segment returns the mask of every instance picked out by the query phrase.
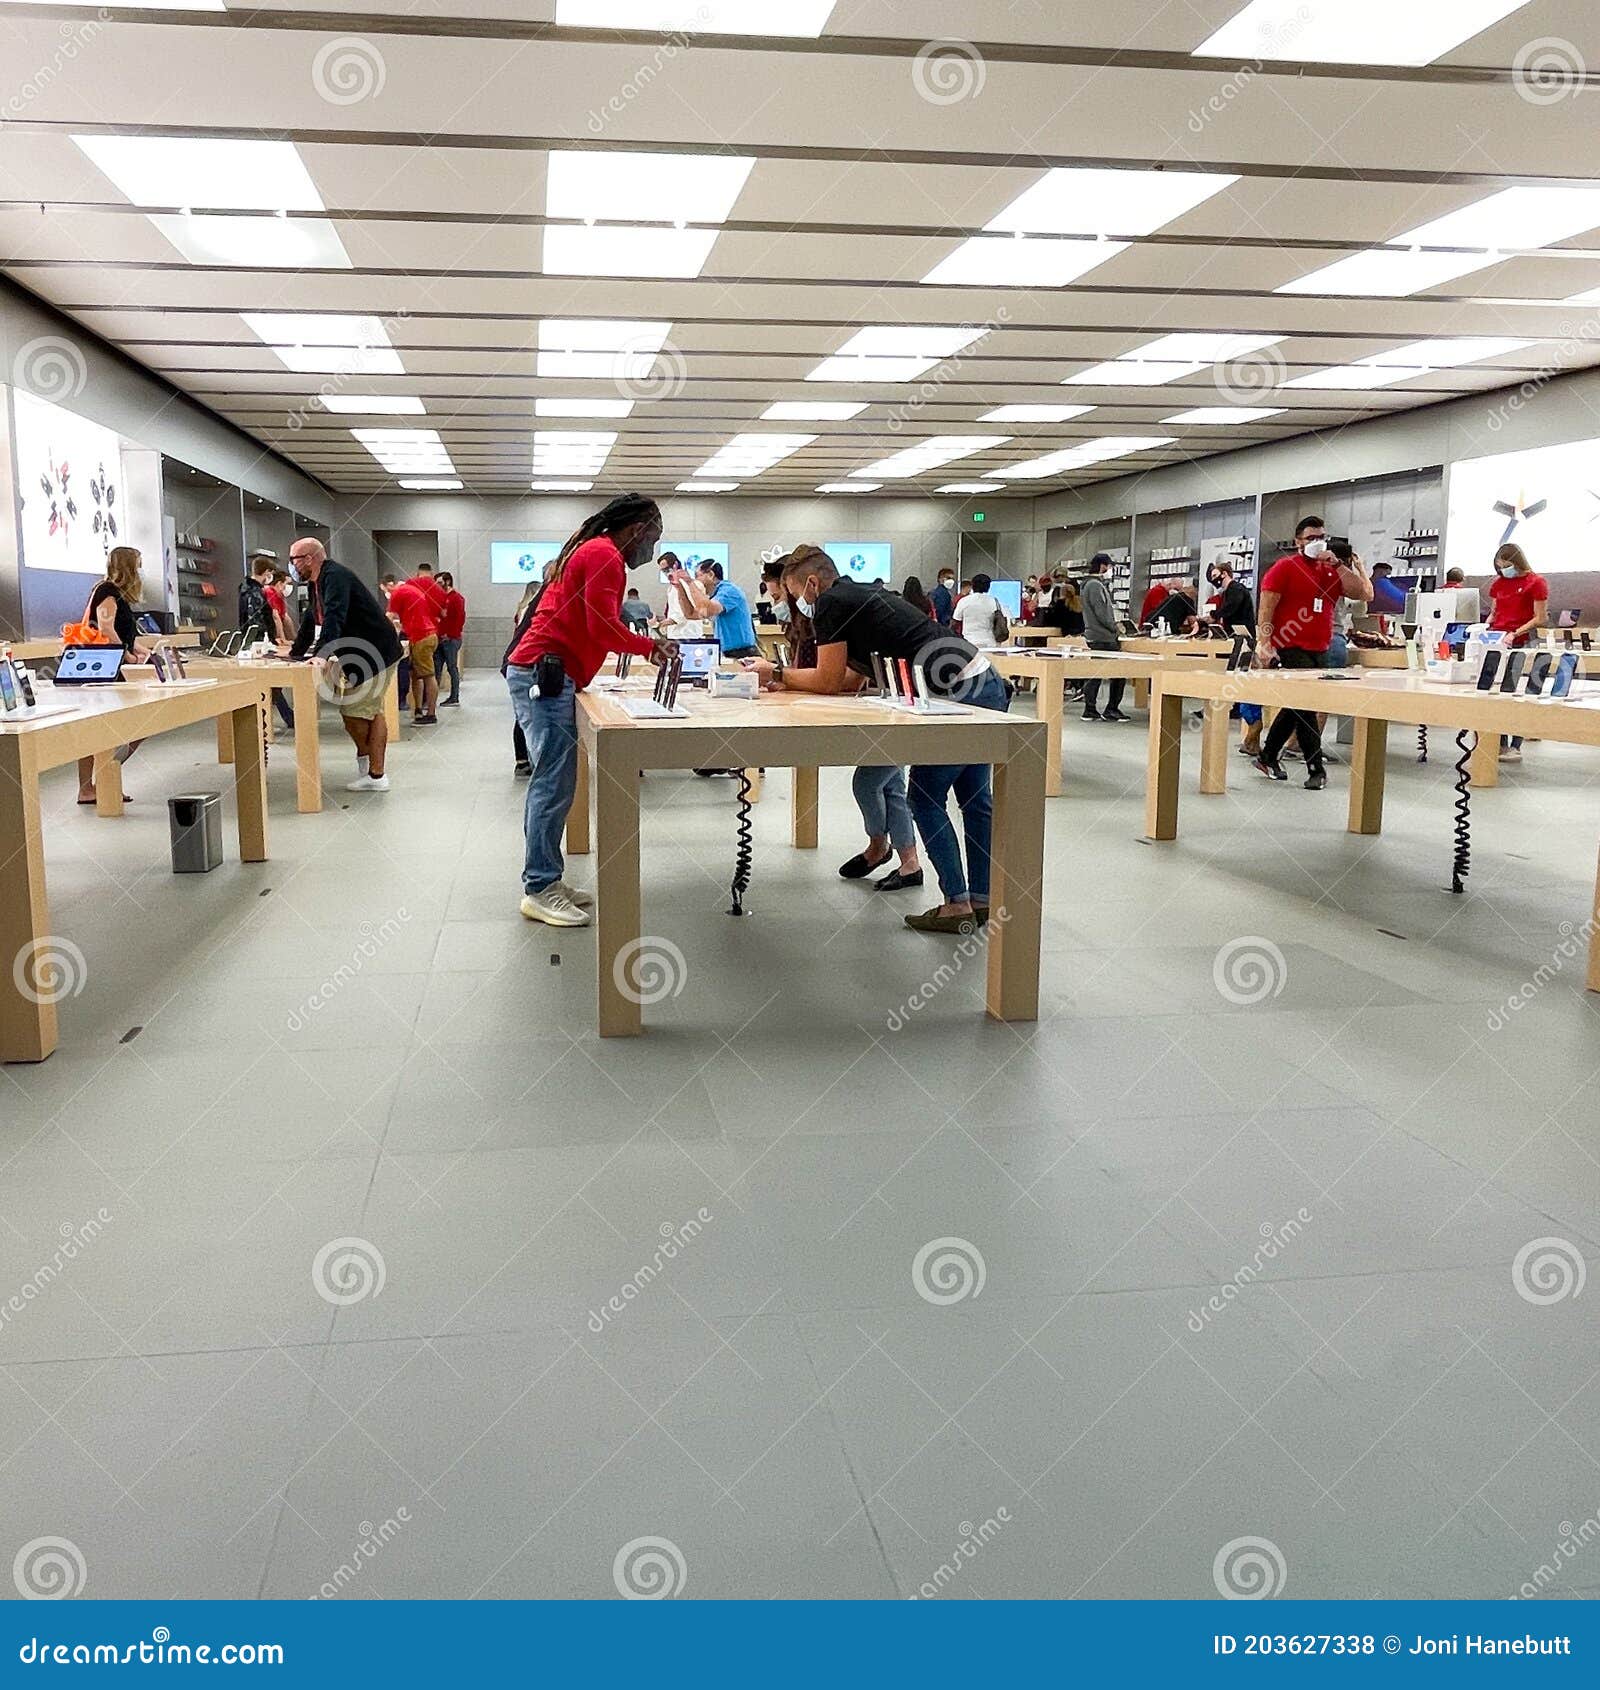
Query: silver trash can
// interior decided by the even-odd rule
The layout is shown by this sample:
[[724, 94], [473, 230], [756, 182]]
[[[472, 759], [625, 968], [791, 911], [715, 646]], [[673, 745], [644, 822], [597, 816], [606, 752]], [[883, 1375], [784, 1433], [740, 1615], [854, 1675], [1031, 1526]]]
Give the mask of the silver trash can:
[[174, 873], [203, 873], [211, 871], [223, 861], [221, 793], [207, 792], [175, 796], [169, 799], [172, 867]]

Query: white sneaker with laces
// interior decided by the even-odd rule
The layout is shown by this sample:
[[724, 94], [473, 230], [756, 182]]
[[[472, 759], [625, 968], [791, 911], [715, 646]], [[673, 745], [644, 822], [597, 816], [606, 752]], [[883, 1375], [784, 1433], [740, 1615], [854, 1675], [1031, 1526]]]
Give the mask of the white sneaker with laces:
[[576, 904], [561, 889], [558, 883], [545, 888], [541, 892], [524, 896], [520, 905], [521, 914], [528, 919], [563, 928], [574, 928], [590, 925], [590, 913]]
[[549, 890], [558, 891], [581, 909], [588, 910], [593, 909], [596, 901], [591, 894], [573, 886], [563, 880], [554, 884]]
[[387, 775], [373, 776], [369, 774], [364, 774], [346, 784], [345, 790], [352, 792], [386, 792], [391, 788]]

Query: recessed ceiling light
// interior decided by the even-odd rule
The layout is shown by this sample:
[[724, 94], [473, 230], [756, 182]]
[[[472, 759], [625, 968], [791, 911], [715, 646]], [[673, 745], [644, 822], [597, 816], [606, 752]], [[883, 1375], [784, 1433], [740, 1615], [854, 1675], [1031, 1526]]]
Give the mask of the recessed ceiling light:
[[405, 373], [399, 357], [391, 346], [384, 325], [376, 316], [323, 313], [241, 313], [243, 322], [265, 343], [288, 369], [301, 373], [385, 375]]
[[1032, 460], [1027, 460], [993, 471], [995, 476], [1006, 480], [1021, 479], [1041, 479], [1133, 454], [1173, 444], [1174, 437], [1131, 437], [1106, 437]]
[[1431, 339], [1405, 344], [1373, 355], [1358, 362], [1376, 365], [1397, 365], [1435, 369], [1449, 368], [1522, 350], [1534, 343], [1527, 340], [1485, 337], [1454, 339]]
[[820, 36], [836, 0], [786, 0], [782, 8], [774, 8], [768, 0], [556, 0], [555, 22], [560, 26], [626, 29], [652, 33], [717, 34], [741, 34], [814, 38]]
[[530, 491], [549, 493], [589, 493], [594, 485], [593, 481], [569, 479], [539, 479], [529, 482]]
[[924, 284], [962, 286], [1063, 287], [1127, 249], [1127, 243], [1061, 239], [1042, 240], [993, 235], [968, 238], [921, 279]]
[[1256, 336], [1221, 333], [1186, 332], [1166, 335], [1119, 356], [1128, 359], [1163, 362], [1196, 360], [1205, 363], [1216, 363], [1247, 356], [1277, 344], [1283, 336]]
[[1237, 175], [1197, 172], [1062, 167], [1051, 169], [985, 226], [989, 232], [1094, 235], [1148, 235], [1239, 181]]
[[454, 479], [402, 479], [400, 485], [403, 489], [413, 491], [454, 491], [463, 489], [462, 481]]
[[671, 330], [671, 323], [628, 320], [589, 320], [543, 319], [538, 323], [536, 373], [542, 377], [602, 377], [637, 380], [648, 379]]
[[867, 327], [857, 331], [836, 353], [826, 359], [805, 377], [809, 381], [831, 381], [899, 383], [915, 380], [944, 360], [967, 348], [990, 332], [985, 328], [896, 325]]
[[1008, 443], [1010, 436], [940, 436], [930, 438], [855, 471], [852, 475], [877, 477], [881, 479], [905, 479], [928, 472], [949, 463]]
[[764, 434], [746, 433], [735, 436], [701, 466], [698, 477], [747, 479], [757, 475], [812, 443], [818, 437], [808, 434]]
[[1112, 361], [1092, 366], [1065, 378], [1063, 384], [1105, 386], [1130, 386], [1162, 385], [1200, 372], [1211, 366], [1200, 362], [1177, 363], [1162, 363], [1129, 359]]
[[543, 230], [543, 272], [548, 275], [598, 276], [670, 279], [699, 278], [717, 238], [717, 231], [632, 228], [612, 225], [604, 227], [548, 227]]
[[326, 220], [196, 215], [183, 216], [155, 215], [147, 219], [190, 263], [237, 268], [348, 269], [353, 265], [333, 224]]
[[1569, 304], [1587, 304], [1600, 303], [1600, 286], [1571, 296], [1562, 302]]
[[1200, 407], [1165, 418], [1164, 424], [1185, 424], [1211, 426], [1229, 426], [1261, 420], [1283, 414], [1283, 408], [1242, 407], [1225, 405], [1213, 407]]
[[1003, 484], [995, 482], [971, 482], [946, 484], [936, 489], [936, 493], [950, 495], [984, 494], [1004, 491]]
[[687, 494], [716, 494], [736, 491], [742, 483], [735, 481], [713, 481], [691, 480], [677, 484], [675, 491]]
[[1524, 6], [1527, 0], [1408, 0], [1401, 6], [1386, 0], [1253, 0], [1195, 50], [1195, 56], [1355, 64], [1411, 66], [1426, 65]]
[[442, 474], [453, 475], [456, 468], [435, 429], [352, 429], [352, 436], [371, 453], [385, 469], [394, 474], [408, 472], [414, 475]]
[[535, 431], [533, 435], [533, 472], [535, 476], [591, 476], [601, 471], [617, 439], [615, 431]]
[[285, 141], [225, 140], [128, 135], [74, 135], [72, 140], [133, 204], [144, 206], [198, 206], [210, 210], [321, 211], [324, 204], [294, 144]]
[[1499, 249], [1536, 250], [1600, 226], [1600, 188], [1532, 187], [1508, 188], [1412, 229], [1388, 245], [1432, 247], [1453, 246], [1486, 248], [1490, 261]]
[[1373, 389], [1426, 374], [1426, 369], [1421, 366], [1410, 368], [1369, 363], [1337, 366], [1297, 376], [1281, 384], [1286, 388], [1327, 390], [1332, 391]]
[[1011, 404], [999, 407], [980, 416], [977, 421], [991, 424], [1033, 422], [1038, 423], [1054, 423], [1070, 420], [1091, 412], [1096, 407], [1080, 404]]
[[881, 490], [882, 483], [863, 481], [851, 481], [849, 482], [832, 482], [819, 485], [814, 489], [817, 493], [826, 495], [839, 494], [864, 494]]
[[756, 161], [751, 157], [717, 154], [695, 155], [628, 152], [553, 151], [547, 158], [546, 210], [549, 217], [599, 222], [720, 223], [727, 219]]
[[421, 397], [384, 395], [341, 395], [319, 394], [316, 399], [328, 412], [340, 414], [397, 415], [406, 414], [424, 414], [425, 407]]
[[534, 401], [534, 415], [547, 418], [625, 418], [631, 415], [635, 401], [624, 399], [541, 398]]
[[868, 408], [868, 402], [815, 402], [799, 401], [773, 403], [762, 414], [761, 420], [774, 421], [844, 421], [855, 417]]
[[1480, 269], [1490, 262], [1486, 256], [1454, 253], [1425, 253], [1385, 247], [1353, 254], [1319, 270], [1278, 287], [1275, 292], [1282, 294], [1319, 294], [1354, 297], [1405, 297]]

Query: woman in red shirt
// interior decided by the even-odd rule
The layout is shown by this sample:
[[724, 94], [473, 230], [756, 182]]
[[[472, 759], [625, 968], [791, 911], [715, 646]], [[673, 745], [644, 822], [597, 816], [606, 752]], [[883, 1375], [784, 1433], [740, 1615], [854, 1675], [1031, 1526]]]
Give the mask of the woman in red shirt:
[[[1503, 632], [1507, 647], [1524, 647], [1545, 623], [1549, 597], [1548, 581], [1534, 571], [1521, 546], [1508, 542], [1500, 548], [1494, 559], [1495, 579], [1488, 590], [1491, 602], [1490, 630]], [[1514, 736], [1507, 740], [1502, 736], [1502, 760], [1521, 761], [1522, 737]]]
[[576, 789], [578, 750], [575, 693], [590, 683], [609, 653], [630, 653], [660, 663], [676, 652], [675, 642], [654, 640], [634, 633], [620, 618], [626, 571], [650, 561], [662, 534], [662, 515], [654, 501], [633, 493], [616, 498], [588, 520], [567, 541], [517, 629], [503, 665], [518, 725], [522, 728], [532, 772], [525, 803], [525, 857], [521, 914], [559, 928], [588, 926], [593, 899], [565, 884], [561, 837]]

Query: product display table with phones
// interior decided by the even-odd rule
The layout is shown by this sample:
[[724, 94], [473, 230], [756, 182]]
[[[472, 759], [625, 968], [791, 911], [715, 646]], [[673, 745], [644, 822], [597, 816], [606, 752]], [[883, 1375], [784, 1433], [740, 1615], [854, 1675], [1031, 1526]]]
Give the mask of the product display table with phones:
[[[1184, 673], [1167, 670], [1157, 680], [1150, 717], [1145, 836], [1154, 841], [1173, 841], [1177, 834], [1184, 715], [1191, 701], [1204, 701], [1225, 726], [1228, 706], [1236, 701], [1354, 718], [1347, 825], [1351, 833], [1376, 836], [1382, 829], [1387, 730], [1395, 722], [1477, 733], [1480, 744], [1504, 734], [1588, 746], [1600, 746], [1600, 687], [1581, 681], [1567, 700], [1536, 699], [1524, 693], [1481, 692], [1472, 685], [1435, 681], [1410, 673], [1341, 671], [1355, 679], [1328, 678], [1328, 672], [1255, 670], [1233, 673], [1210, 665]], [[1218, 794], [1226, 791], [1226, 738], [1217, 752], [1207, 745], [1201, 773], [1201, 793]], [[1600, 921], [1591, 922], [1587, 985], [1600, 992]], [[1597, 883], [1591, 915], [1600, 919], [1600, 887]]]
[[[10, 642], [13, 656], [25, 662], [51, 661], [61, 656], [63, 641], [58, 637], [51, 639], [37, 639]], [[203, 644], [201, 631], [193, 628], [180, 628], [174, 634], [142, 637], [177, 645], [187, 653]]]
[[1017, 645], [1040, 646], [1050, 646], [1066, 643], [1069, 637], [1061, 633], [1058, 629], [1048, 626], [1024, 626], [1013, 625], [1011, 632], [1011, 643]]
[[1046, 731], [1042, 723], [979, 710], [958, 716], [918, 716], [872, 701], [770, 693], [752, 701], [680, 693], [685, 720], [643, 721], [628, 717], [617, 694], [578, 693], [579, 786], [567, 827], [568, 852], [597, 855], [596, 966], [599, 1033], [604, 1037], [635, 1036], [643, 1031], [641, 1006], [624, 989], [627, 958], [641, 936], [640, 835], [640, 771], [740, 766], [794, 769], [792, 841], [800, 849], [817, 847], [818, 768], [903, 764], [993, 763], [994, 773], [992, 908], [1007, 911], [987, 940], [987, 1012], [1000, 1021], [1037, 1019], [1040, 952], [1040, 897], [1043, 866]]
[[1148, 689], [1154, 675], [1170, 668], [1191, 668], [1209, 664], [1210, 658], [1165, 654], [1158, 656], [1111, 652], [1098, 653], [1075, 645], [1051, 647], [1043, 651], [1019, 652], [996, 650], [986, 653], [993, 668], [1010, 680], [1026, 679], [1036, 682], [1037, 716], [1047, 730], [1046, 796], [1055, 798], [1063, 794], [1062, 749], [1068, 684], [1089, 680], [1129, 680]]
[[19, 723], [0, 720], [0, 835], [8, 857], [0, 889], [0, 1061], [41, 1061], [57, 1047], [55, 990], [49, 978], [51, 926], [46, 895], [39, 776], [46, 771], [93, 756], [100, 815], [122, 814], [121, 771], [112, 754], [121, 745], [226, 715], [232, 719], [238, 749], [233, 780], [237, 803], [240, 860], [255, 863], [267, 860], [265, 768], [257, 725], [264, 691], [256, 681], [220, 680], [207, 684], [147, 685], [118, 684], [70, 689], [39, 689], [39, 708], [69, 707], [66, 712]]
[[[194, 658], [187, 660], [188, 675], [195, 678], [240, 679], [290, 693], [295, 719], [294, 741], [297, 778], [297, 807], [300, 813], [320, 813], [323, 807], [320, 760], [319, 687], [321, 676], [317, 667], [307, 662], [258, 661]], [[235, 733], [231, 715], [217, 717], [218, 762], [227, 766], [235, 761]], [[130, 678], [144, 681], [153, 680], [153, 671], [140, 665], [127, 669]], [[270, 730], [272, 719], [270, 709], [264, 718]]]

